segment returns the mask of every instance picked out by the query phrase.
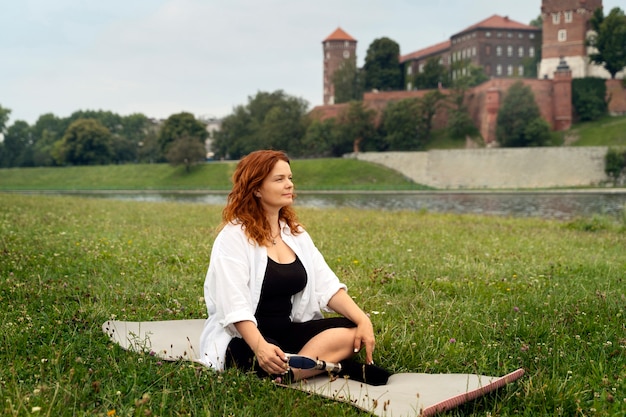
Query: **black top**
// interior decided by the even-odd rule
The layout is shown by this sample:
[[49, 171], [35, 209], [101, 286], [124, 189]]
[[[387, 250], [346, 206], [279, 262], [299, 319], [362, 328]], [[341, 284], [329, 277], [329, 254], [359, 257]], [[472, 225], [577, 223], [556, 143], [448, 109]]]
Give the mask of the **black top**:
[[283, 324], [290, 321], [290, 316], [292, 308], [292, 304], [291, 297], [304, 289], [307, 282], [307, 276], [306, 271], [298, 257], [291, 264], [280, 264], [268, 257], [268, 262], [262, 287], [259, 303], [255, 315], [260, 330], [276, 328]]

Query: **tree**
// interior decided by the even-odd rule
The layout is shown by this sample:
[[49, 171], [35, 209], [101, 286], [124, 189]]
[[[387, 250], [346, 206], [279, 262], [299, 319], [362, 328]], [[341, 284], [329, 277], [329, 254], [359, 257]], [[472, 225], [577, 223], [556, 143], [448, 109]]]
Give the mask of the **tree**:
[[584, 78], [572, 79], [572, 102], [574, 109], [575, 116], [577, 121], [589, 121], [596, 120], [608, 113], [608, 106], [605, 99], [606, 95], [606, 80], [601, 78], [593, 77], [588, 77]]
[[429, 91], [426, 95], [424, 95], [420, 101], [420, 129], [422, 130], [425, 141], [429, 140], [432, 132], [434, 117], [441, 106], [445, 97], [439, 90]]
[[334, 72], [332, 81], [334, 86], [334, 101], [336, 104], [348, 102], [354, 100], [361, 100], [363, 95], [363, 80], [362, 75], [356, 66], [355, 60], [345, 59], [338, 69]]
[[0, 135], [4, 133], [6, 126], [10, 116], [11, 110], [7, 108], [3, 108], [0, 104]]
[[511, 86], [505, 96], [498, 113], [496, 132], [499, 143], [505, 147], [545, 146], [549, 140], [550, 128], [547, 122], [541, 118], [539, 107], [536, 103], [532, 90], [522, 82], [518, 81]]
[[440, 86], [447, 86], [449, 83], [449, 71], [444, 65], [440, 64], [438, 58], [431, 58], [425, 64], [422, 71], [415, 75], [414, 80], [415, 89], [432, 89], [437, 88]]
[[160, 147], [164, 155], [167, 154], [169, 146], [178, 139], [185, 137], [192, 138], [204, 145], [205, 141], [208, 136], [208, 133], [204, 124], [196, 119], [193, 114], [186, 112], [182, 112], [168, 117], [161, 127], [158, 138]]
[[529, 22], [529, 25], [541, 29], [543, 28], [543, 17], [540, 13], [537, 17]]
[[265, 92], [259, 92], [253, 97], [249, 97], [247, 105], [240, 105], [235, 108], [232, 114], [223, 119], [221, 128], [215, 135], [212, 148], [217, 157], [237, 159], [255, 150], [271, 148], [284, 150], [289, 153], [297, 154], [300, 150], [299, 144], [306, 131], [307, 123], [305, 119], [308, 103], [302, 99], [287, 95], [281, 89], [271, 93]]
[[171, 165], [185, 165], [186, 172], [190, 172], [191, 166], [206, 159], [206, 150], [204, 144], [200, 142], [197, 138], [186, 136], [182, 136], [182, 137], [175, 139], [168, 147], [165, 157]]
[[308, 126], [305, 135], [301, 142], [302, 155], [313, 157], [317, 157], [332, 156], [332, 150], [334, 142], [335, 142], [336, 122], [334, 118], [323, 120], [313, 120]]
[[361, 149], [361, 147], [366, 140], [374, 137], [375, 133], [374, 121], [375, 115], [375, 111], [365, 107], [362, 101], [352, 101], [345, 110], [341, 112], [338, 118], [338, 137], [342, 140], [335, 144], [334, 155], [340, 155], [349, 151], [349, 150], [339, 153], [339, 149], [342, 149], [344, 144], [348, 143], [352, 143], [352, 152], [358, 153]]
[[374, 89], [381, 90], [395, 90], [402, 89], [403, 83], [403, 73], [399, 61], [400, 48], [396, 42], [388, 38], [384, 37], [374, 40], [370, 45], [366, 55], [364, 67], [365, 75], [365, 89], [370, 90]]
[[616, 7], [610, 11], [609, 15], [605, 17], [602, 8], [596, 9], [590, 21], [591, 27], [596, 32], [589, 36], [587, 40], [587, 45], [596, 49], [596, 52], [589, 54], [591, 61], [599, 65], [603, 65], [606, 70], [610, 73], [612, 79], [615, 79], [616, 74], [621, 71], [626, 67], [626, 17], [620, 8]]
[[113, 151], [111, 145], [111, 132], [99, 122], [93, 119], [78, 119], [71, 124], [66, 131], [61, 141], [56, 144], [53, 154], [59, 164], [88, 165], [109, 164], [113, 155]]
[[32, 135], [30, 127], [26, 121], [16, 120], [5, 132], [3, 144], [3, 149], [1, 154], [2, 158], [0, 162], [0, 166], [7, 167], [19, 167], [32, 165], [31, 151], [32, 149]]
[[307, 102], [299, 98], [286, 96], [283, 100], [281, 100], [268, 110], [259, 126], [259, 137], [261, 146], [268, 148], [281, 149], [293, 155], [301, 155], [300, 142], [306, 131], [306, 124], [308, 120], [305, 117], [308, 105]]
[[56, 117], [53, 113], [48, 113], [40, 116], [32, 128], [32, 135], [34, 143], [33, 148], [33, 164], [36, 166], [51, 166], [57, 164], [52, 155], [52, 151], [56, 143], [61, 141], [68, 125], [66, 120]]
[[614, 185], [618, 185], [620, 179], [626, 172], [626, 149], [609, 148], [605, 157], [605, 172], [608, 176], [612, 178]]
[[7, 122], [8, 122], [11, 110], [4, 108], [0, 104], [0, 167], [7, 166], [5, 161], [9, 159], [6, 155], [5, 145], [3, 139], [3, 135], [5, 131], [5, 127]]
[[382, 118], [382, 130], [384, 135], [384, 139], [388, 146], [388, 150], [400, 151], [415, 150], [422, 149], [425, 143], [423, 134], [420, 130], [420, 126], [419, 122], [420, 116], [420, 99], [415, 98], [389, 103], [384, 110]]

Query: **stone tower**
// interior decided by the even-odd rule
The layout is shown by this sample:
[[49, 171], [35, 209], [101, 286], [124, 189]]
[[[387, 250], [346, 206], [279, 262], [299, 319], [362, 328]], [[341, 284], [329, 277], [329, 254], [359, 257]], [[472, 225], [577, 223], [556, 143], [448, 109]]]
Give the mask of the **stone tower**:
[[357, 41], [340, 28], [338, 28], [322, 42], [323, 46], [324, 60], [324, 68], [323, 75], [324, 79], [323, 86], [324, 90], [323, 101], [324, 105], [334, 104], [334, 95], [333, 74], [341, 65], [346, 60], [351, 60], [356, 68], [356, 49]]
[[553, 109], [553, 116], [554, 120], [552, 125], [554, 130], [559, 131], [567, 130], [571, 127], [572, 121], [572, 73], [570, 68], [565, 60], [562, 58], [555, 71], [553, 81], [552, 99]]
[[580, 78], [590, 76], [609, 78], [609, 74], [600, 66], [591, 64], [588, 57], [588, 49], [585, 43], [588, 34], [591, 29], [589, 21], [597, 8], [603, 8], [602, 0], [542, 0], [541, 15], [543, 19], [542, 50], [542, 58], [538, 74], [540, 78], [552, 78], [561, 60], [565, 59], [571, 70], [573, 78]]

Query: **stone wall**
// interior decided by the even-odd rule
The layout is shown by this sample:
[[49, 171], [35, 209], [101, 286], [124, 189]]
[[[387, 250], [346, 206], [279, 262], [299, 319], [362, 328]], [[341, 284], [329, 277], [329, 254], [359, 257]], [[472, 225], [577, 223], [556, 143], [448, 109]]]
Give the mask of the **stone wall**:
[[350, 157], [383, 165], [398, 171], [415, 182], [441, 189], [513, 189], [592, 186], [603, 184], [609, 180], [604, 171], [604, 160], [608, 147], [547, 147], [545, 148], [504, 148], [453, 150], [436, 150], [425, 152], [368, 152], [349, 155]]

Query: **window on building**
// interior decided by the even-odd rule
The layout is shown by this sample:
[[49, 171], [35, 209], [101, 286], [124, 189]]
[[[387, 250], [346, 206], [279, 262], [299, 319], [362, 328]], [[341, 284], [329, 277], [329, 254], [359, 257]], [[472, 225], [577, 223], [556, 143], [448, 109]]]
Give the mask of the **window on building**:
[[350, 51], [347, 51], [347, 50], [343, 52], [343, 57], [347, 59], [348, 58], [350, 57]]
[[565, 11], [564, 14], [564, 19], [565, 23], [571, 23], [573, 19], [573, 12], [571, 11]]
[[534, 57], [535, 55], [535, 48], [532, 46], [530, 46], [528, 52], [529, 57]]
[[330, 52], [326, 52], [326, 59], [330, 59]]
[[489, 31], [488, 30], [485, 34], [485, 35], [487, 38], [491, 37], [491, 32]]
[[518, 75], [520, 76], [524, 76], [524, 67], [523, 65], [519, 65], [518, 70]]
[[567, 31], [564, 29], [562, 29], [558, 31], [558, 33], [557, 37], [559, 42], [565, 42], [567, 39]]
[[502, 76], [502, 67], [499, 63], [496, 67], [496, 75], [500, 76], [501, 74]]
[[502, 48], [501, 46], [497, 46], [496, 49], [496, 54], [497, 56], [501, 56], [502, 54]]
[[507, 74], [508, 76], [512, 76], [513, 74], [513, 67], [512, 65], [508, 65], [507, 68]]
[[520, 32], [519, 34], [518, 32], [518, 37], [519, 39], [523, 39], [524, 35], [524, 34]]
[[439, 65], [443, 65], [444, 63], [443, 57], [440, 57], [438, 61]]
[[476, 56], [477, 52], [477, 49], [475, 45], [473, 48], [472, 46], [472, 56]]
[[413, 83], [409, 82], [407, 84], [407, 91], [411, 91], [412, 89], [412, 84]]
[[419, 73], [423, 73], [424, 69], [424, 65], [422, 62], [419, 66]]
[[553, 24], [559, 24], [560, 22], [560, 12], [557, 12], [552, 14], [552, 18]]
[[512, 57], [513, 55], [513, 46], [510, 46], [510, 44], [507, 48], [507, 55], [508, 57]]
[[513, 38], [513, 34], [512, 32], [508, 32], [507, 34], [507, 38]]
[[501, 32], [497, 32], [497, 37], [500, 38], [502, 37], [502, 33]]
[[520, 58], [524, 56], [524, 47], [522, 46], [521, 45], [518, 49], [518, 55]]
[[346, 47], [346, 48], [350, 46], [349, 41], [345, 41], [344, 43], [344, 47]]
[[412, 75], [412, 66], [409, 64], [407, 67], [407, 75]]
[[530, 33], [529, 35], [529, 39], [533, 39], [535, 38], [535, 34], [534, 33]]

